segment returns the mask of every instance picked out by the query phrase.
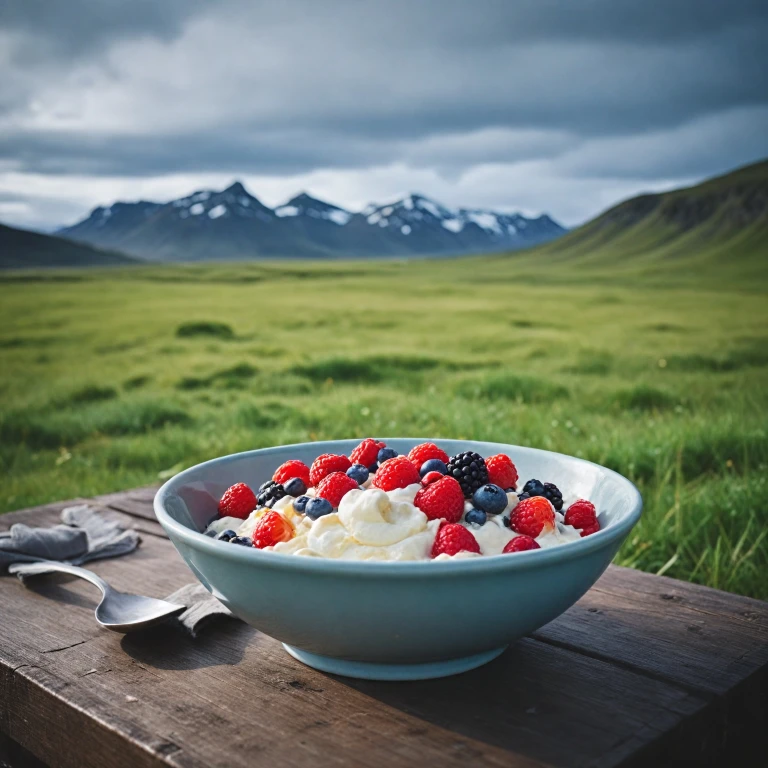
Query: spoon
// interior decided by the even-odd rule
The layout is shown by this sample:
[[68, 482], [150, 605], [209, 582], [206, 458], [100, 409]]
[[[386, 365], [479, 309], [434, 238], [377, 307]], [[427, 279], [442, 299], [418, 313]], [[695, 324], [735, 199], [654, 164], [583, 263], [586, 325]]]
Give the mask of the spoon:
[[9, 566], [9, 573], [14, 573], [24, 582], [24, 577], [55, 572], [62, 572], [82, 578], [97, 586], [102, 591], [102, 598], [95, 611], [96, 622], [107, 629], [122, 633], [132, 632], [152, 626], [183, 612], [187, 607], [161, 600], [138, 595], [119, 592], [92, 571], [66, 563], [51, 561], [28, 563], [17, 563]]

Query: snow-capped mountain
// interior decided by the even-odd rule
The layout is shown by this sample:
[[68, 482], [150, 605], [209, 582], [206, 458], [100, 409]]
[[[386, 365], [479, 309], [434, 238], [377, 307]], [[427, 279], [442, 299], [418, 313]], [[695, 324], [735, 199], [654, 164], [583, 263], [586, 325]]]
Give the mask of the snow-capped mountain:
[[401, 256], [513, 250], [553, 239], [567, 231], [546, 215], [536, 218], [477, 209], [450, 209], [422, 195], [413, 194], [389, 204], [368, 206], [357, 214], [302, 193], [272, 210], [248, 192], [239, 181], [221, 191], [203, 190], [165, 204], [142, 201], [134, 203], [117, 202], [108, 207], [96, 207], [85, 220], [59, 231], [59, 235], [94, 245], [111, 248], [154, 261], [186, 261], [240, 259], [267, 256], [272, 257]]

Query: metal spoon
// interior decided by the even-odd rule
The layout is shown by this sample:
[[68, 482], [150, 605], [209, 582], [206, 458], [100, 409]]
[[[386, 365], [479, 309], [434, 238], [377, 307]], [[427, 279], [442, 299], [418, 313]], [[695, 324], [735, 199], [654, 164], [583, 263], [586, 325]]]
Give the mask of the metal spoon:
[[62, 572], [83, 578], [98, 587], [102, 593], [102, 598], [95, 611], [95, 618], [100, 625], [110, 630], [122, 633], [127, 633], [146, 628], [178, 615], [184, 611], [187, 607], [152, 598], [120, 592], [114, 589], [105, 581], [93, 572], [83, 568], [65, 563], [52, 561], [42, 561], [31, 563], [17, 563], [9, 566], [9, 573], [15, 573], [24, 582], [24, 577], [55, 572]]

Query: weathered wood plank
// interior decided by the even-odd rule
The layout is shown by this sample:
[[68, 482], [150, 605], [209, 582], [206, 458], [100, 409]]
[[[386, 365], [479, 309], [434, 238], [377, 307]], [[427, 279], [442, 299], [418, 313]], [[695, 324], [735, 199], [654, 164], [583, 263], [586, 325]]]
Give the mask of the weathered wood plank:
[[[159, 628], [148, 635], [122, 638], [96, 627], [91, 615], [97, 599], [92, 587], [79, 581], [43, 580], [27, 591], [14, 578], [0, 578], [0, 729], [51, 766], [152, 765], [386, 765], [614, 765], [679, 764], [683, 757], [714, 765], [726, 754], [733, 757], [734, 733], [743, 736], [739, 764], [748, 766], [765, 721], [765, 604], [612, 567], [591, 592], [567, 613], [484, 668], [450, 679], [407, 684], [379, 684], [335, 678], [305, 668], [284, 653], [279, 643], [238, 622], [223, 621], [194, 642], [172, 628]], [[193, 578], [167, 540], [153, 534], [132, 556], [91, 565], [118, 588], [162, 597]], [[53, 522], [67, 503], [0, 517], [0, 527], [22, 519], [35, 525]], [[115, 512], [110, 513], [135, 525], [158, 526], [146, 517]], [[738, 722], [750, 724], [752, 735], [739, 732]], [[704, 679], [709, 658], [711, 680]]]

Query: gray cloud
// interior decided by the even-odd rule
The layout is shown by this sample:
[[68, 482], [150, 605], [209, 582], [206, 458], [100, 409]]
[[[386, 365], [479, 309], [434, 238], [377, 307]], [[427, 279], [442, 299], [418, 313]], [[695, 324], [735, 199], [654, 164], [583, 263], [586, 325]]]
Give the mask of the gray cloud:
[[[432, 171], [449, 192], [462, 179], [467, 205], [487, 198], [487, 191], [466, 186], [486, 166], [519, 180], [514, 168], [537, 167], [552, 186], [550, 212], [568, 217], [595, 213], [604, 200], [589, 186], [592, 202], [575, 207], [562, 193], [580, 179], [624, 181], [636, 186], [700, 177], [768, 154], [768, 54], [768, 7], [762, 2], [707, 0], [650, 0], [641, 4], [624, 0], [437, 0], [370, 2], [351, 0], [273, 2], [164, 0], [68, 0], [14, 0], [3, 6], [0, 28], [0, 63], [15, 73], [0, 83], [0, 193], [22, 197], [31, 222], [50, 222], [68, 205], [48, 191], [59, 177], [134, 179], [136, 188], [170, 175], [221, 174], [298, 178], [319, 170], [343, 173], [390, 166]], [[23, 187], [24, 177], [36, 178], [42, 190], [34, 193]], [[510, 189], [509, 196], [522, 206], [521, 189]], [[507, 206], [500, 193], [493, 204]]]

